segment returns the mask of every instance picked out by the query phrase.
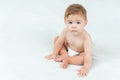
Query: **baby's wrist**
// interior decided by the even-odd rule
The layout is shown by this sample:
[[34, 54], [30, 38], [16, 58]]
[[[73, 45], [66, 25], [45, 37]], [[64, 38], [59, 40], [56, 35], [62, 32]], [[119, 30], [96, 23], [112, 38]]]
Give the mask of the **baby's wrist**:
[[53, 55], [57, 55], [58, 53], [54, 51], [52, 53]]
[[57, 55], [55, 53], [51, 53], [51, 55]]
[[83, 69], [89, 70], [89, 68], [85, 66], [83, 66]]

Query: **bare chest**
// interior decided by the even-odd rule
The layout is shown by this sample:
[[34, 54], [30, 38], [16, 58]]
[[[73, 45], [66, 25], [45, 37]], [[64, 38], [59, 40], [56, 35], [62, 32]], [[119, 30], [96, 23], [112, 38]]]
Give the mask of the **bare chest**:
[[79, 37], [76, 37], [68, 35], [66, 38], [67, 43], [69, 47], [76, 51], [82, 51], [83, 49], [83, 39]]

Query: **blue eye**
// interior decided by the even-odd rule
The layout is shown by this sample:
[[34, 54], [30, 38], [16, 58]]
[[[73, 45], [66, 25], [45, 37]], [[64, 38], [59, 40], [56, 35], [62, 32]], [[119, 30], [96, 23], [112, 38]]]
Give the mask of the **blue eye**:
[[70, 22], [67, 23], [72, 24], [71, 20]]
[[79, 22], [77, 22], [77, 24], [82, 24]]

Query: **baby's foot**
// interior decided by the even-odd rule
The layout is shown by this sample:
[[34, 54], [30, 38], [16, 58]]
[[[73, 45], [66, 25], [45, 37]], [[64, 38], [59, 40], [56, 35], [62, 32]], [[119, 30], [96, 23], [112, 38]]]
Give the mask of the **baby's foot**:
[[67, 54], [64, 54], [55, 59], [56, 62], [61, 62], [65, 59], [69, 57], [68, 56]]
[[61, 66], [62, 68], [66, 69], [68, 65], [69, 62], [68, 59], [64, 59], [66, 60], [63, 60], [63, 62]]

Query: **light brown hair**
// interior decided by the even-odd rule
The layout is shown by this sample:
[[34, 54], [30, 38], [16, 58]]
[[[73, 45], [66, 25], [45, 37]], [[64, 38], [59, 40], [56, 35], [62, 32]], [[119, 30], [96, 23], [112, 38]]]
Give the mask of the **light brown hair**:
[[73, 4], [69, 6], [68, 6], [67, 10], [66, 8], [64, 19], [68, 18], [69, 15], [74, 15], [75, 14], [83, 16], [83, 17], [86, 21], [87, 17], [87, 12], [85, 8], [80, 4]]

